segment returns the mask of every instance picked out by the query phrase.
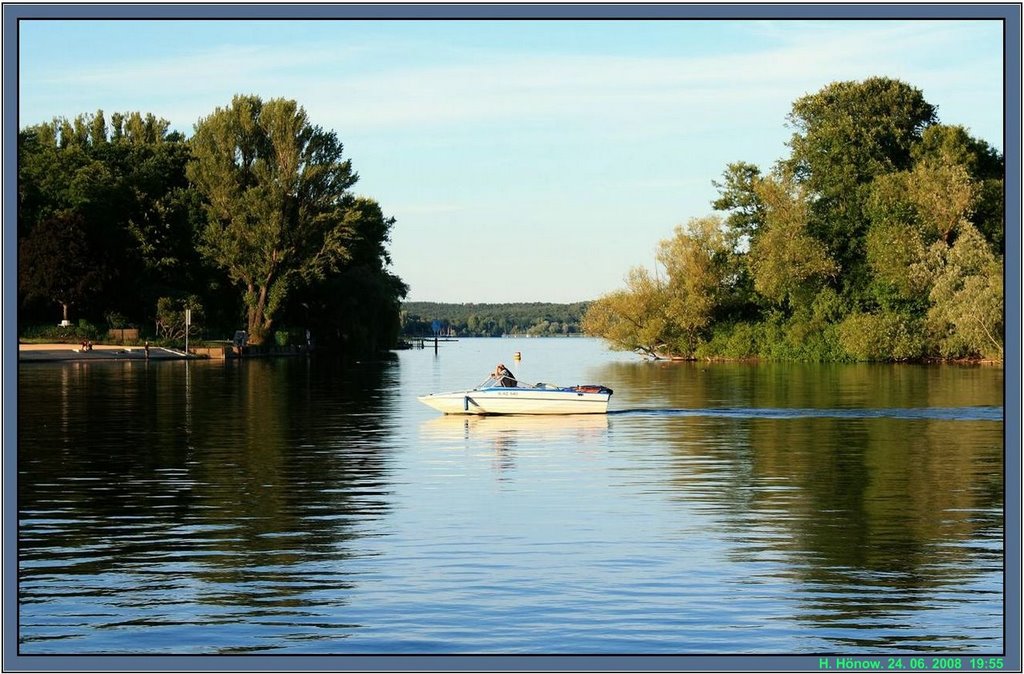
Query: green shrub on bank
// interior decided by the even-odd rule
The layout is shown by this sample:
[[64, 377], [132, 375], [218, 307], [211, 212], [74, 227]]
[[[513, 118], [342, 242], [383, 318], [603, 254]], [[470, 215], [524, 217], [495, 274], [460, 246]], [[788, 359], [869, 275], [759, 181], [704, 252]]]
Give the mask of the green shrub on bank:
[[870, 361], [901, 361], [916, 360], [926, 356], [927, 341], [922, 321], [911, 316], [890, 312], [885, 312], [878, 314], [856, 313], [846, 318], [838, 328], [839, 338], [844, 350], [857, 360]]
[[764, 360], [820, 362], [840, 362], [854, 360], [841, 343], [838, 326], [828, 322], [801, 321], [796, 319], [786, 320], [779, 313], [763, 323], [748, 323], [742, 322], [715, 326], [709, 338], [698, 346], [695, 354], [697, 358], [709, 360], [743, 360], [756, 358]]
[[745, 323], [736, 323], [715, 326], [710, 338], [698, 346], [695, 354], [697, 358], [713, 360], [718, 359], [740, 360], [754, 358], [760, 356], [759, 349], [760, 336], [758, 326]]
[[99, 329], [94, 325], [83, 318], [77, 325], [63, 326], [54, 325], [28, 326], [22, 329], [19, 338], [28, 341], [47, 341], [59, 343], [73, 343], [85, 340], [96, 341], [100, 335]]

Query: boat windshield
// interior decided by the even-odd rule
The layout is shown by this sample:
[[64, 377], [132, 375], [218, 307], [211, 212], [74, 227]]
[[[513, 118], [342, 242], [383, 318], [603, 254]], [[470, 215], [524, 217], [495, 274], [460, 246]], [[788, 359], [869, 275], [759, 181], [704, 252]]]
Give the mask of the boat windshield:
[[[526, 383], [522, 381], [517, 381], [515, 388], [526, 389], [560, 390], [560, 387], [551, 384], [539, 383], [532, 385]], [[499, 387], [503, 387], [500, 381], [493, 377], [489, 377], [475, 388], [479, 389]]]

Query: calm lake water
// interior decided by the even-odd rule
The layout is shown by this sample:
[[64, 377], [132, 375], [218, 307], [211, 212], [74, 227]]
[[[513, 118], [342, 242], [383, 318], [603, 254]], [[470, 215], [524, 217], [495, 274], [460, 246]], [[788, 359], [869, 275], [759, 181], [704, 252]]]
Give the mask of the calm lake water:
[[[19, 369], [19, 652], [30, 654], [357, 653], [791, 654], [887, 652], [997, 653], [1003, 649], [1003, 370], [995, 367], [649, 363], [587, 339], [468, 339], [345, 368], [315, 359], [194, 362], [22, 364]], [[525, 381], [565, 385], [600, 383], [615, 389], [607, 417], [444, 418], [415, 399], [418, 394], [472, 387], [501, 360]]]

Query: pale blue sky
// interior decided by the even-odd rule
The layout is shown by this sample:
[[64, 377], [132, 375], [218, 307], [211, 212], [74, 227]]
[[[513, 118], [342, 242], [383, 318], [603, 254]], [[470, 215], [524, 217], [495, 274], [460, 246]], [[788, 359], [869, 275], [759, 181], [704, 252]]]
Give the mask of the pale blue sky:
[[746, 160], [766, 168], [786, 154], [786, 115], [795, 99], [835, 81], [888, 75], [920, 88], [943, 122], [964, 125], [975, 135], [1002, 150], [1002, 24], [996, 20], [666, 21], [24, 21], [20, 22], [19, 125], [98, 110], [153, 112], [189, 135], [195, 122], [240, 93], [293, 98], [306, 108], [313, 122], [336, 131], [361, 178], [354, 191], [374, 198], [397, 220], [391, 247], [395, 270], [411, 287], [409, 299], [465, 302], [536, 301], [564, 302], [591, 299], [620, 287], [630, 266], [651, 266], [658, 241], [671, 235], [675, 225], [711, 212], [712, 184], [730, 161]]

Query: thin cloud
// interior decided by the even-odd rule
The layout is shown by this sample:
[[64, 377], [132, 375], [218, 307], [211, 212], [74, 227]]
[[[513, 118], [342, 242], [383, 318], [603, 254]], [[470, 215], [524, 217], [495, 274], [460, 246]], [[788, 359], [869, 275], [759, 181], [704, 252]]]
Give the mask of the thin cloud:
[[938, 69], [946, 86], [971, 87], [979, 69], [966, 64], [907, 61], [901, 54], [928, 51], [927, 47], [946, 43], [954, 33], [950, 28], [899, 26], [864, 32], [832, 31], [826, 36], [806, 36], [770, 50], [710, 57], [649, 57], [545, 55], [467, 55], [466, 64], [409, 68], [363, 76], [339, 76], [306, 100], [348, 128], [377, 128], [499, 122], [562, 119], [659, 122], [670, 120], [678, 124], [681, 113], [688, 124], [702, 125], [749, 118], [751, 111], [783, 96], [788, 102], [833, 80], [889, 74], [896, 63], [907, 77], [931, 80]]
[[[65, 75], [46, 74], [26, 86], [27, 96], [53, 88], [107, 91], [112, 99], [136, 95], [149, 88], [155, 94], [174, 92], [183, 99], [174, 108], [207, 114], [213, 105], [224, 105], [233, 93], [255, 91], [265, 96], [290, 95], [348, 128], [378, 129], [395, 126], [426, 125], [587, 117], [621, 121], [646, 117], [675, 116], [684, 110], [691, 122], [749, 115], [747, 107], [779, 95], [780, 90], [800, 94], [838, 78], [884, 74], [907, 53], [933, 53], [936, 45], [955, 44], [963, 29], [941, 22], [880, 24], [879, 29], [861, 30], [862, 24], [818, 22], [753, 22], [749, 29], [772, 37], [777, 46], [759, 51], [695, 57], [580, 56], [576, 55], [446, 50], [446, 64], [384, 69], [377, 61], [389, 47], [398, 50], [399, 45], [322, 43], [294, 46], [230, 44], [177, 56], [108, 65]], [[978, 69], [957, 68], [955, 64], [918, 64], [902, 61], [904, 68], [922, 78], [935, 67], [966, 85]]]
[[[963, 63], [954, 56], [956, 45], [1000, 35], [997, 29], [974, 22], [793, 22], [761, 21], [736, 23], [749, 33], [751, 43], [772, 45], [758, 50], [740, 42], [728, 53], [690, 56], [548, 53], [442, 45], [440, 53], [422, 35], [303, 44], [228, 44], [182, 54], [51, 73], [34, 72], [22, 81], [22, 109], [45, 109], [51, 114], [71, 114], [100, 107], [110, 110], [137, 109], [143, 97], [149, 110], [166, 117], [182, 131], [238, 93], [257, 93], [263, 97], [285, 96], [300, 101], [318, 124], [349, 134], [424, 132], [515, 124], [518, 132], [529, 133], [530, 125], [565, 124], [623, 138], [664, 134], [705, 134], [761, 116], [759, 122], [781, 126], [791, 101], [832, 81], [889, 74], [930, 90], [964, 92], [979, 105], [973, 116], [998, 114], [1001, 100], [977, 100], [979, 72], [989, 72], [996, 83], [1001, 76], [997, 50], [991, 50], [993, 64]], [[79, 110], [54, 111], [57, 99], [79, 105]], [[934, 60], [936, 50], [951, 54], [948, 60]], [[1002, 89], [986, 81], [987, 92]], [[996, 129], [1000, 120], [988, 121]]]

